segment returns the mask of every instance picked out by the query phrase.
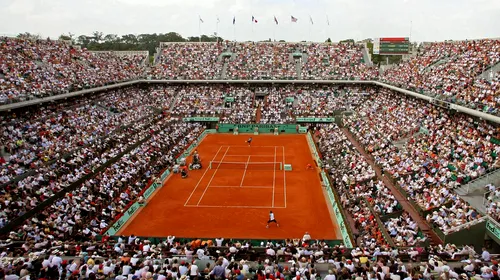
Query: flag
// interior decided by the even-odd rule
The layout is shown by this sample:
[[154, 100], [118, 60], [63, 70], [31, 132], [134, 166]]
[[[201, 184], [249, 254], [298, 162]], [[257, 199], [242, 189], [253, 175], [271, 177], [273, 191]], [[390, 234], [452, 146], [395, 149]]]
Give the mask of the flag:
[[276, 17], [274, 15], [274, 20], [276, 24], [277, 25], [278, 25], [278, 21]]
[[252, 22], [258, 23], [257, 22], [257, 21], [254, 17], [253, 15], [252, 18]]
[[217, 23], [220, 23], [220, 20], [218, 16], [217, 19]]
[[312, 17], [310, 15], [310, 20], [311, 24], [314, 24], [313, 21]]
[[233, 26], [235, 23], [235, 16], [233, 16]]
[[291, 20], [292, 22], [296, 22], [299, 20], [293, 16], [291, 16]]
[[329, 19], [327, 14], [326, 16], [327, 21], [327, 25], [330, 25]]
[[200, 15], [199, 17], [199, 21], [202, 23], [204, 23], [204, 22], [201, 17]]

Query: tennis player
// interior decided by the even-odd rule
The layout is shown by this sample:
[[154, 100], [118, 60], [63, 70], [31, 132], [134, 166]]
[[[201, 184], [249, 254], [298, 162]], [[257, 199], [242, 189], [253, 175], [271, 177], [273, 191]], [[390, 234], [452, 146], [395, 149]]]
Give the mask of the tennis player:
[[269, 228], [269, 224], [274, 222], [277, 226], [278, 228], [279, 226], [279, 225], [276, 219], [275, 218], [274, 214], [271, 210], [269, 214], [269, 219], [267, 223], [266, 228]]
[[246, 141], [248, 144], [248, 146], [250, 146], [252, 141], [252, 137], [251, 137]]

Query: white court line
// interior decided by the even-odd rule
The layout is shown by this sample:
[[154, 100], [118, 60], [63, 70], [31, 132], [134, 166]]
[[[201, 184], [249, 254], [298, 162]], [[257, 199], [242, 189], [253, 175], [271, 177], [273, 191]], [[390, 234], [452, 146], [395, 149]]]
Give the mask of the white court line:
[[226, 157], [239, 156], [243, 157], [245, 156], [260, 157], [273, 157], [273, 155], [226, 155]]
[[286, 191], [286, 172], [284, 167], [285, 161], [286, 163], [285, 158], [285, 151], [284, 146], [282, 146], [283, 152], [283, 164], [282, 162], [283, 168], [284, 185], [284, 207], [285, 209], [287, 204]]
[[215, 176], [215, 175], [219, 169], [220, 166], [223, 161], [224, 158], [228, 151], [229, 151], [230, 147], [229, 145], [228, 147], [217, 167], [217, 168], [212, 175], [212, 176], [209, 181], [202, 194], [202, 195], [199, 200], [197, 204], [198, 205], [199, 205], [206, 192], [209, 187], [210, 184]]
[[250, 161], [251, 156], [249, 155], [246, 163], [244, 172], [240, 183], [240, 187], [242, 187], [246, 173], [248, 166], [248, 165]]
[[[285, 147], [283, 146], [256, 146], [252, 145], [251, 148], [271, 148], [280, 147]], [[251, 147], [245, 146], [238, 146], [230, 145], [231, 148], [249, 148]]]
[[271, 208], [278, 209], [283, 209], [287, 207], [280, 207], [262, 206], [235, 206], [227, 205], [229, 206], [221, 205], [185, 205], [185, 207], [189, 207], [206, 208], [262, 208], [267, 209]]
[[[199, 185], [201, 181], [210, 168], [207, 165], [205, 172], [203, 173], [195, 187], [186, 201], [184, 205], [185, 206], [186, 206], [194, 193]], [[217, 152], [212, 159], [213, 162], [222, 148], [224, 146], [220, 146], [219, 150]]]
[[262, 188], [260, 189], [264, 188], [265, 190], [265, 188], [270, 189], [274, 187], [268, 186], [210, 186], [210, 188]]
[[273, 176], [273, 184], [272, 188], [273, 186], [272, 201], [272, 205], [274, 208], [275, 196], [275, 187], [276, 171], [276, 146], [274, 149], [274, 159]]

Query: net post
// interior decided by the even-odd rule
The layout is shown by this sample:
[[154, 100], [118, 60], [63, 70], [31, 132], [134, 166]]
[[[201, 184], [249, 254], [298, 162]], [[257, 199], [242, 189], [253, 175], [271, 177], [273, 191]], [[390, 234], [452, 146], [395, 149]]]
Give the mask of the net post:
[[210, 161], [209, 164], [209, 169], [212, 169], [212, 161]]
[[282, 162], [279, 162], [279, 170], [282, 170]]

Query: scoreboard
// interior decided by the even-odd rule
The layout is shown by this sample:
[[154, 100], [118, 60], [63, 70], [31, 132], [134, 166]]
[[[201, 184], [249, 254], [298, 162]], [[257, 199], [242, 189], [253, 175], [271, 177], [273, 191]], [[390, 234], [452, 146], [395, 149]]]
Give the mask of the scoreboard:
[[386, 55], [401, 55], [408, 54], [410, 45], [409, 38], [405, 37], [395, 37], [391, 38], [375, 38], [373, 45], [373, 54]]

